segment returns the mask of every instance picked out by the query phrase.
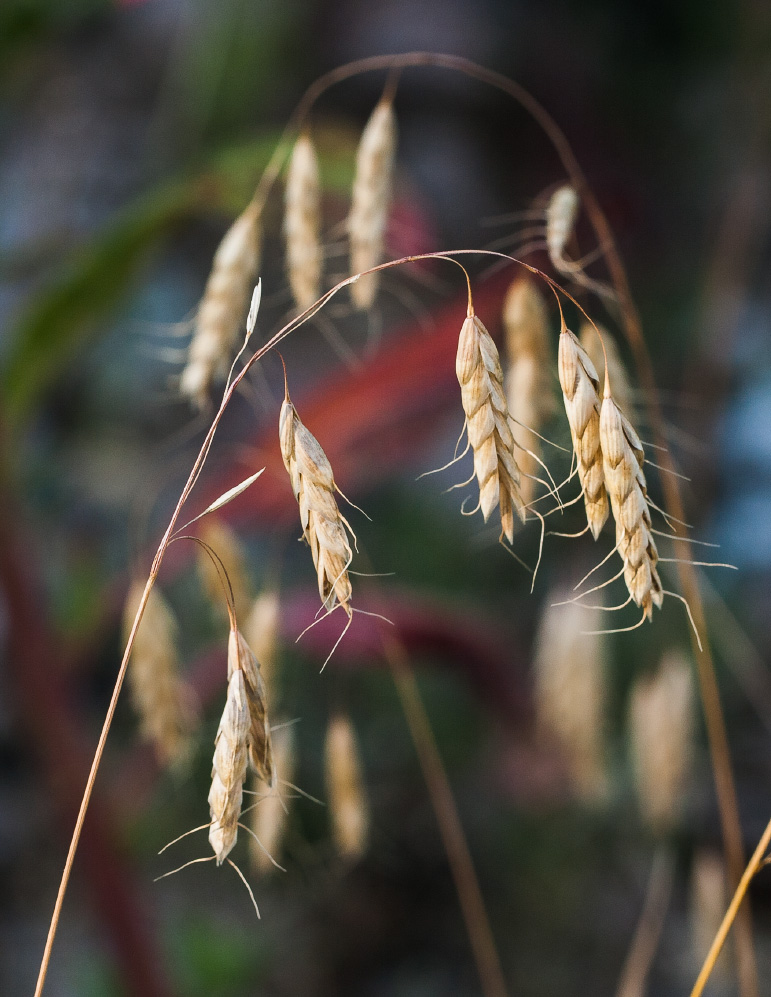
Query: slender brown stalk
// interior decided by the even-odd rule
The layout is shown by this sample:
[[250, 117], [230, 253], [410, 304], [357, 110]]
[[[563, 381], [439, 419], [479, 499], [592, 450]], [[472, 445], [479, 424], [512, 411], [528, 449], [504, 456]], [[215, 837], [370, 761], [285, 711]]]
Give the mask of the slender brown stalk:
[[383, 650], [392, 672], [397, 691], [410, 731], [435, 813], [460, 903], [482, 988], [485, 997], [506, 997], [507, 990], [494, 939], [476, 874], [447, 775], [404, 647], [397, 639], [383, 634]]

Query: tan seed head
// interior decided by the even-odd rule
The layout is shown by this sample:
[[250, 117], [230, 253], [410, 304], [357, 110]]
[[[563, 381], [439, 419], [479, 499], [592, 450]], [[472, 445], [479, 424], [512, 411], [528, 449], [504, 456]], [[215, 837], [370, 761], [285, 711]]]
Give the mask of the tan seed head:
[[243, 636], [238, 629], [231, 627], [228, 644], [228, 674], [229, 680], [237, 670], [242, 672], [244, 678], [246, 699], [249, 717], [248, 742], [248, 751], [249, 761], [254, 772], [271, 788], [275, 785], [276, 775], [273, 757], [271, 735], [267, 706], [267, 696], [258, 661]]
[[628, 416], [632, 414], [633, 396], [632, 385], [625, 365], [621, 357], [616, 340], [607, 329], [598, 323], [598, 328], [602, 338], [602, 342], [590, 322], [583, 322], [580, 331], [580, 342], [590, 357], [599, 375], [598, 394], [602, 397], [604, 390], [604, 377], [605, 357], [602, 347], [604, 342], [610, 380], [612, 385], [613, 396], [621, 410]]
[[552, 195], [546, 208], [546, 238], [548, 253], [553, 266], [561, 273], [572, 273], [575, 269], [575, 264], [564, 257], [567, 244], [573, 232], [578, 212], [579, 204], [578, 196], [574, 188], [568, 185], [560, 186]]
[[369, 806], [364, 786], [357, 739], [350, 719], [342, 714], [336, 714], [330, 721], [327, 731], [325, 750], [325, 769], [332, 834], [338, 853], [347, 860], [354, 861], [362, 856], [366, 850], [370, 823]]
[[[296, 759], [293, 727], [284, 727], [274, 732], [273, 743], [275, 768], [279, 778], [275, 787], [266, 794], [260, 796], [256, 806], [252, 810], [251, 827], [260, 844], [250, 837], [250, 856], [253, 868], [262, 875], [276, 868], [270, 859], [279, 860], [288, 820], [288, 810], [291, 798], [288, 794], [282, 794], [281, 783], [289, 783], [293, 782]], [[263, 788], [254, 782], [255, 791], [261, 793]]]
[[243, 672], [237, 668], [229, 678], [226, 703], [216, 736], [212, 773], [212, 783], [208, 798], [211, 820], [209, 831], [209, 840], [219, 865], [223, 862], [236, 843], [243, 795], [243, 787], [247, 770], [247, 748], [250, 724], [249, 708]]
[[322, 262], [322, 251], [320, 239], [321, 215], [321, 191], [317, 156], [310, 136], [307, 132], [300, 135], [295, 144], [290, 161], [285, 192], [284, 232], [286, 243], [286, 257], [289, 281], [296, 305], [302, 311], [310, 307], [318, 298], [320, 293]]
[[278, 591], [274, 589], [266, 589], [255, 599], [243, 625], [243, 632], [247, 642], [260, 663], [262, 677], [271, 699], [271, 703], [275, 704], [278, 691], [278, 661], [280, 606]]

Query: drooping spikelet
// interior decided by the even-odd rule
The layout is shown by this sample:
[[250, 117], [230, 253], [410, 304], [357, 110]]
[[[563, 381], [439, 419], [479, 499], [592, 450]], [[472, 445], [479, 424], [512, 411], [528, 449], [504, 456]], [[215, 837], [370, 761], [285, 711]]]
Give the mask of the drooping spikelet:
[[533, 500], [535, 480], [539, 468], [538, 461], [527, 450], [538, 456], [540, 450], [538, 437], [521, 427], [528, 427], [538, 432], [546, 420], [555, 412], [555, 400], [552, 385], [548, 338], [548, 316], [545, 302], [535, 283], [530, 278], [519, 278], [512, 283], [504, 300], [503, 319], [508, 366], [505, 381], [507, 402], [514, 425], [512, 430], [515, 441], [522, 447], [518, 461], [522, 474], [520, 489], [523, 503], [527, 505]]
[[565, 258], [565, 250], [574, 228], [579, 206], [578, 194], [571, 185], [560, 186], [552, 195], [546, 208], [546, 238], [548, 254], [553, 266], [561, 273], [572, 273], [576, 268], [575, 263]]
[[590, 357], [599, 375], [598, 395], [602, 396], [604, 389], [604, 372], [605, 358], [602, 347], [604, 343], [610, 380], [613, 387], [613, 396], [622, 412], [630, 416], [633, 410], [633, 389], [626, 367], [621, 357], [616, 340], [607, 329], [598, 323], [597, 325], [602, 338], [602, 343], [591, 323], [585, 321], [580, 327], [580, 342]]
[[691, 671], [688, 662], [676, 651], [665, 655], [656, 674], [639, 679], [633, 688], [629, 711], [629, 723], [633, 761], [642, 813], [654, 833], [661, 835], [670, 832], [679, 822], [691, 766], [693, 723], [693, 695]]
[[[397, 136], [396, 121], [391, 99], [383, 97], [375, 108], [362, 134], [357, 152], [351, 207], [348, 219], [351, 273], [359, 273], [378, 265], [382, 260], [391, 194]], [[360, 278], [350, 286], [353, 303], [359, 310], [368, 310], [374, 303], [380, 276], [373, 272]]]
[[208, 404], [210, 391], [214, 382], [226, 376], [241, 332], [260, 263], [260, 211], [251, 203], [244, 212], [237, 218], [223, 238], [214, 256], [212, 268], [197, 314], [194, 332], [190, 344], [187, 363], [181, 374], [180, 393], [202, 409]]
[[560, 335], [558, 357], [559, 377], [576, 458], [578, 474], [583, 492], [588, 524], [592, 535], [597, 539], [608, 517], [609, 511], [608, 499], [604, 482], [603, 459], [600, 443], [600, 400], [598, 394], [598, 375], [590, 357], [572, 332], [563, 327]]
[[461, 329], [456, 359], [456, 372], [460, 385], [468, 439], [473, 452], [474, 468], [480, 491], [479, 505], [486, 522], [496, 506], [500, 506], [501, 534], [513, 543], [513, 509], [524, 522], [525, 512], [519, 485], [520, 473], [514, 453], [514, 443], [509, 421], [509, 411], [503, 387], [503, 375], [497, 348], [485, 327], [469, 305], [468, 315]]
[[325, 772], [333, 839], [339, 855], [350, 861], [354, 861], [363, 855], [366, 849], [370, 822], [369, 806], [364, 786], [357, 739], [350, 719], [345, 714], [337, 714], [330, 719], [325, 742]]
[[277, 677], [280, 605], [278, 591], [272, 588], [267, 588], [255, 599], [243, 626], [243, 632], [247, 642], [260, 664], [262, 677], [271, 699], [271, 704], [275, 705], [278, 688]]
[[[282, 792], [281, 786], [278, 784], [265, 795], [260, 795], [257, 804], [252, 811], [251, 827], [259, 842], [250, 837], [250, 856], [253, 868], [260, 873], [270, 872], [275, 867], [271, 859], [279, 860], [288, 818], [288, 810], [291, 796]], [[273, 743], [275, 769], [284, 784], [293, 782], [296, 760], [293, 727], [283, 727], [275, 732]], [[255, 782], [255, 791], [261, 794], [262, 788]]]
[[260, 670], [260, 665], [248, 644], [238, 629], [231, 626], [228, 644], [228, 674], [229, 680], [237, 670], [243, 674], [246, 699], [249, 721], [247, 741], [249, 761], [253, 770], [269, 787], [274, 787], [276, 780], [276, 774], [273, 758], [271, 733], [267, 709], [267, 696]]
[[341, 515], [335, 497], [335, 483], [331, 466], [318, 441], [301, 422], [287, 393], [280, 412], [279, 435], [281, 452], [299, 507], [304, 537], [310, 547], [317, 573], [319, 592], [325, 609], [330, 612], [340, 603], [350, 619], [352, 613], [350, 602], [352, 593], [348, 570], [352, 557], [345, 521]]
[[220, 866], [236, 843], [243, 795], [243, 785], [246, 777], [250, 718], [246, 687], [243, 672], [237, 668], [230, 674], [226, 703], [215, 739], [212, 774], [212, 783], [208, 798], [211, 820], [209, 831], [209, 840]]
[[233, 594], [235, 612], [238, 619], [245, 617], [249, 610], [251, 602], [250, 587], [246, 569], [246, 559], [242, 545], [235, 533], [223, 520], [213, 516], [208, 516], [202, 522], [199, 535], [201, 540], [208, 545], [223, 564], [217, 566], [207, 551], [197, 546], [198, 567], [206, 593], [213, 606], [226, 610], [227, 581], [219, 576], [223, 567], [227, 574]]
[[314, 146], [309, 134], [305, 131], [297, 139], [290, 160], [285, 191], [285, 206], [284, 229], [286, 244], [286, 259], [289, 281], [296, 305], [302, 311], [311, 306], [320, 296], [322, 253], [320, 238], [321, 214], [321, 192], [318, 163]]
[[[128, 675], [134, 706], [140, 718], [143, 734], [153, 742], [159, 760], [163, 763], [181, 762], [186, 757], [197, 718], [194, 696], [192, 690], [179, 676], [176, 643], [178, 627], [172, 611], [156, 585], [150, 593], [143, 617], [135, 638]], [[127, 639], [144, 591], [144, 583], [135, 583], [129, 591], [124, 612], [124, 630]]]
[[644, 613], [650, 620], [654, 606], [661, 607], [663, 599], [663, 592], [657, 569], [658, 553], [651, 529], [651, 518], [648, 504], [646, 480], [643, 472], [644, 454], [642, 444], [628, 419], [624, 416], [609, 393], [610, 385], [606, 384], [600, 419], [600, 434], [605, 482], [616, 525], [616, 542], [624, 567], [624, 579], [634, 603], [643, 608]]
[[553, 605], [566, 597], [556, 591], [547, 601], [535, 641], [534, 660], [535, 703], [538, 735], [548, 742], [556, 742], [564, 755], [576, 792], [588, 802], [595, 802], [606, 794], [608, 786], [604, 737], [607, 695], [605, 642], [597, 631], [603, 629], [602, 610], [588, 608], [575, 603]]

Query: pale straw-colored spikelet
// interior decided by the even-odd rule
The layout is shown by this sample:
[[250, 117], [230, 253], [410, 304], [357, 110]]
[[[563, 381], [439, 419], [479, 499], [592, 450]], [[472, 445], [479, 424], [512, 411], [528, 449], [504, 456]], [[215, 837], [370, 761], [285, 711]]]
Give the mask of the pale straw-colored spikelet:
[[[350, 264], [352, 273], [360, 273], [378, 265], [382, 261], [392, 186], [397, 137], [396, 118], [390, 98], [384, 97], [375, 108], [362, 134], [357, 151], [351, 206], [347, 224], [350, 243]], [[379, 274], [373, 273], [361, 277], [349, 287], [354, 305], [361, 310], [368, 310], [374, 302], [379, 282]]]
[[496, 346], [485, 327], [469, 305], [468, 315], [461, 328], [456, 359], [456, 372], [460, 385], [468, 439], [473, 452], [474, 468], [480, 491], [479, 506], [486, 521], [498, 505], [500, 509], [501, 535], [513, 542], [514, 523], [513, 510], [524, 522], [525, 516], [524, 504], [520, 490], [520, 470], [514, 454], [514, 442], [509, 422], [509, 410], [503, 386], [503, 374]]
[[508, 406], [514, 425], [512, 430], [515, 441], [523, 448], [517, 457], [522, 474], [520, 489], [523, 502], [526, 506], [533, 500], [535, 481], [540, 466], [536, 458], [540, 451], [539, 438], [521, 427], [529, 427], [537, 432], [554, 412], [556, 405], [552, 386], [548, 336], [548, 315], [545, 300], [533, 280], [523, 277], [514, 281], [509, 288], [504, 302], [503, 311], [507, 364], [505, 383]]
[[[602, 611], [569, 603], [565, 605], [547, 605], [540, 622], [534, 648], [534, 684], [537, 730], [543, 741], [556, 743], [564, 755], [577, 794], [590, 803], [605, 797], [608, 787], [604, 734], [607, 701], [606, 650], [603, 636], [594, 632], [602, 629]], [[547, 603], [562, 601], [566, 596], [555, 591]]]
[[680, 819], [692, 763], [694, 710], [691, 669], [687, 660], [679, 652], [668, 652], [663, 659], [656, 674], [639, 678], [632, 691], [629, 710], [629, 726], [633, 763], [642, 814], [654, 833], [658, 835], [667, 834], [676, 827]]
[[609, 516], [609, 505], [604, 481], [603, 458], [600, 443], [600, 399], [598, 395], [598, 375], [592, 360], [573, 333], [563, 326], [559, 340], [558, 361], [559, 377], [572, 438], [579, 479], [581, 483], [589, 528], [596, 540]]
[[180, 393], [200, 408], [206, 407], [213, 383], [226, 376], [239, 340], [260, 264], [261, 220], [259, 210], [250, 204], [231, 226], [223, 238], [214, 256], [212, 268], [197, 314], [186, 365], [181, 374]]
[[576, 268], [576, 263], [565, 258], [565, 249], [574, 229], [579, 205], [578, 196], [574, 188], [569, 185], [560, 186], [552, 195], [546, 209], [546, 240], [548, 253], [553, 266], [561, 273], [572, 273]]
[[600, 419], [600, 434], [605, 482], [616, 525], [616, 540], [619, 553], [623, 561], [624, 580], [633, 602], [642, 608], [645, 616], [651, 618], [654, 605], [661, 608], [664, 594], [657, 570], [658, 553], [651, 529], [651, 518], [648, 504], [646, 479], [643, 472], [644, 454], [642, 444], [628, 419], [624, 416], [609, 393], [610, 385], [606, 384]]
[[287, 393], [280, 412], [279, 435], [281, 452], [299, 507], [304, 538], [310, 547], [317, 573], [319, 592], [325, 609], [330, 613], [339, 603], [350, 619], [352, 612], [350, 604], [352, 592], [348, 569], [353, 556], [346, 531], [346, 524], [339, 510], [335, 497], [336, 488], [331, 466], [318, 441], [301, 422]]
[[226, 703], [215, 739], [212, 774], [212, 783], [208, 798], [211, 820], [209, 831], [209, 840], [220, 866], [236, 843], [243, 796], [243, 787], [247, 772], [250, 717], [246, 686], [243, 672], [236, 668], [229, 677]]
[[249, 722], [247, 739], [249, 762], [254, 773], [270, 787], [276, 784], [276, 772], [273, 759], [272, 742], [267, 706], [267, 695], [258, 660], [237, 627], [231, 626], [228, 644], [228, 674], [229, 680], [237, 670], [243, 673]]
[[[140, 718], [143, 734], [154, 744], [159, 760], [164, 763], [182, 762], [187, 756], [197, 719], [197, 712], [193, 691], [179, 676], [179, 665], [176, 645], [178, 626], [172, 611], [156, 586], [152, 589], [134, 642], [128, 676], [134, 706]], [[124, 614], [124, 630], [127, 638], [132, 626], [144, 589], [144, 582], [132, 585], [127, 598]]]
[[602, 343], [592, 324], [585, 320], [580, 329], [580, 342], [590, 357], [599, 375], [598, 395], [602, 396], [604, 389], [604, 372], [605, 358], [602, 347], [604, 343], [609, 375], [613, 390], [613, 396], [621, 410], [628, 416], [632, 414], [633, 390], [627, 369], [622, 359], [616, 340], [605, 327], [597, 323], [598, 329], [602, 337]]
[[271, 871], [276, 867], [270, 859], [279, 860], [287, 825], [291, 796], [282, 790], [280, 782], [289, 783], [293, 782], [296, 760], [293, 727], [284, 727], [274, 732], [273, 740], [274, 762], [280, 781], [275, 787], [265, 794], [262, 786], [256, 781], [252, 783], [259, 796], [252, 798], [251, 827], [260, 844], [251, 837], [249, 842], [251, 863], [255, 871], [263, 874]]
[[358, 743], [352, 723], [347, 715], [339, 713], [331, 718], [327, 730], [325, 746], [325, 772], [332, 836], [338, 853], [347, 860], [354, 861], [362, 856], [366, 850], [370, 823], [369, 805], [364, 785]]
[[217, 564], [206, 550], [197, 546], [197, 554], [198, 566], [205, 591], [213, 606], [221, 608], [223, 613], [227, 612], [226, 594], [228, 590], [227, 580], [220, 576], [223, 567], [232, 588], [236, 616], [239, 620], [246, 617], [251, 605], [250, 585], [247, 574], [245, 553], [237, 535], [227, 523], [217, 517], [208, 516], [202, 522], [199, 534], [201, 540], [210, 548], [223, 564]]
[[278, 683], [277, 678], [280, 613], [279, 595], [277, 589], [269, 588], [260, 593], [253, 603], [242, 627], [244, 636], [260, 664], [262, 677], [271, 699], [271, 703], [275, 704]]
[[314, 145], [309, 134], [304, 131], [297, 140], [290, 159], [285, 191], [284, 233], [286, 244], [286, 261], [290, 286], [296, 304], [301, 311], [310, 307], [318, 298], [320, 293], [322, 262], [322, 249], [320, 239], [321, 213], [321, 192], [318, 163]]
[[[693, 968], [697, 970], [702, 966], [720, 926], [729, 902], [725, 864], [721, 853], [715, 849], [705, 847], [697, 850], [693, 857], [690, 880], [690, 920], [692, 959]], [[713, 970], [712, 978], [726, 977], [730, 969], [729, 947], [730, 936]]]

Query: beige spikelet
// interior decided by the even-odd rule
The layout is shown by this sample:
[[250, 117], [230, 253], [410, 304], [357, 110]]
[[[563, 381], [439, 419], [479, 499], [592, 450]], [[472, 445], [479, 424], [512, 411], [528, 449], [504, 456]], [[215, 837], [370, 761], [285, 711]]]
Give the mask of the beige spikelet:
[[339, 603], [350, 619], [352, 612], [350, 604], [352, 592], [348, 569], [353, 556], [346, 531], [347, 524], [340, 512], [335, 497], [336, 488], [331, 466], [319, 443], [301, 422], [287, 393], [281, 409], [279, 427], [280, 448], [299, 507], [304, 537], [310, 547], [317, 573], [319, 592], [325, 609], [330, 613]]
[[354, 861], [362, 856], [366, 850], [370, 823], [369, 806], [363, 780], [358, 742], [350, 719], [345, 714], [337, 714], [330, 719], [325, 742], [325, 771], [332, 835], [338, 853], [347, 860]]
[[180, 393], [201, 409], [207, 406], [212, 385], [226, 376], [241, 335], [260, 263], [261, 220], [259, 210], [251, 204], [235, 221], [223, 238], [214, 256], [212, 268], [197, 314], [194, 332], [190, 344], [187, 362], [181, 374]]
[[604, 389], [604, 372], [605, 358], [602, 347], [604, 342], [610, 380], [613, 388], [613, 396], [621, 410], [629, 416], [633, 410], [633, 388], [626, 367], [621, 357], [616, 339], [605, 327], [597, 323], [598, 329], [602, 337], [602, 342], [590, 322], [583, 322], [580, 329], [580, 342], [590, 357], [599, 375], [598, 395], [602, 396]]
[[278, 591], [274, 589], [266, 589], [254, 601], [243, 625], [244, 636], [260, 664], [263, 681], [273, 704], [276, 700], [278, 681], [278, 658], [280, 607]]
[[598, 375], [590, 357], [572, 332], [563, 327], [559, 339], [558, 361], [559, 377], [567, 416], [570, 427], [579, 478], [583, 492], [588, 524], [592, 535], [597, 539], [608, 517], [609, 507], [604, 480], [603, 460], [600, 442], [600, 400], [598, 394]]
[[648, 504], [646, 479], [643, 472], [644, 454], [642, 444], [630, 422], [622, 413], [609, 393], [610, 385], [606, 384], [600, 419], [600, 434], [605, 482], [616, 525], [616, 542], [624, 567], [624, 579], [634, 603], [642, 608], [646, 617], [651, 618], [653, 606], [662, 607], [663, 592], [657, 569], [658, 553], [651, 529], [651, 518]]
[[[351, 207], [348, 219], [348, 231], [350, 243], [350, 264], [352, 273], [360, 273], [378, 265], [382, 261], [391, 195], [397, 136], [396, 120], [391, 100], [383, 97], [375, 108], [362, 134], [357, 152]], [[359, 310], [367, 310], [372, 306], [377, 292], [380, 274], [372, 273], [361, 277], [350, 286], [353, 303]]]
[[[191, 737], [197, 722], [197, 709], [193, 691], [180, 677], [176, 643], [178, 627], [173, 613], [156, 585], [150, 593], [143, 617], [135, 638], [128, 676], [133, 702], [140, 719], [143, 733], [154, 745], [157, 756], [162, 763], [180, 763], [187, 757], [191, 743]], [[124, 612], [124, 632], [127, 640], [144, 591], [144, 583], [135, 583], [129, 591]]]
[[507, 361], [505, 384], [508, 407], [514, 424], [512, 431], [515, 440], [523, 448], [517, 457], [522, 474], [520, 488], [523, 504], [528, 505], [534, 497], [534, 478], [539, 472], [539, 463], [527, 450], [538, 456], [540, 451], [538, 438], [521, 427], [528, 427], [538, 432], [546, 420], [552, 416], [556, 407], [552, 381], [548, 339], [548, 315], [545, 302], [535, 283], [530, 278], [519, 278], [512, 283], [505, 298], [503, 312]]
[[228, 644], [228, 678], [238, 671], [243, 673], [249, 722], [248, 733], [248, 755], [251, 766], [256, 775], [272, 788], [277, 780], [273, 758], [271, 734], [267, 708], [267, 694], [261, 674], [260, 665], [244, 637], [236, 627], [231, 626]]
[[286, 242], [286, 260], [290, 285], [296, 305], [302, 311], [310, 307], [318, 298], [320, 293], [322, 262], [322, 251], [320, 239], [321, 213], [321, 192], [318, 163], [315, 148], [309, 134], [305, 131], [296, 141], [289, 164], [285, 193], [284, 233]]
[[[279, 861], [288, 819], [288, 811], [291, 799], [290, 795], [282, 792], [282, 787], [278, 784], [266, 794], [262, 796], [262, 788], [256, 781], [253, 788], [261, 795], [252, 799], [260, 801], [252, 809], [251, 827], [260, 844], [250, 837], [250, 855], [252, 866], [256, 872], [264, 874], [276, 868], [270, 858]], [[296, 760], [293, 727], [283, 727], [275, 732], [273, 743], [275, 768], [282, 783], [291, 783], [294, 778]]]
[[[246, 558], [242, 545], [234, 531], [222, 520], [213, 516], [208, 516], [202, 522], [199, 535], [201, 540], [209, 546], [220, 559], [229, 579], [233, 594], [236, 615], [239, 620], [246, 617], [251, 605], [250, 585], [246, 569]], [[197, 546], [198, 567], [206, 593], [213, 606], [227, 611], [225, 592], [227, 588], [227, 581], [224, 589], [218, 568], [205, 550]]]
[[567, 244], [573, 232], [579, 207], [578, 195], [573, 187], [566, 185], [559, 187], [552, 195], [546, 208], [546, 239], [548, 253], [553, 266], [561, 273], [573, 273], [576, 269], [576, 264], [564, 257]]
[[514, 529], [513, 509], [524, 522], [525, 516], [524, 504], [520, 491], [520, 471], [514, 453], [514, 443], [509, 421], [509, 411], [503, 387], [503, 374], [496, 346], [482, 322], [469, 305], [468, 315], [461, 328], [456, 359], [456, 372], [460, 385], [468, 439], [473, 452], [474, 468], [480, 491], [479, 506], [486, 522], [499, 505], [502, 535], [512, 542]]
[[[719, 929], [729, 902], [725, 864], [722, 856], [718, 850], [704, 847], [697, 850], [693, 857], [690, 881], [690, 918], [692, 962], [695, 971], [703, 965], [714, 939]], [[721, 977], [724, 981], [730, 970], [729, 948], [730, 936], [712, 972], [712, 980]]]
[[688, 662], [678, 652], [670, 652], [664, 656], [656, 675], [641, 677], [633, 688], [629, 710], [629, 725], [633, 763], [642, 814], [653, 831], [659, 835], [668, 834], [679, 822], [691, 768], [693, 745], [694, 706], [691, 670]]
[[534, 649], [534, 672], [537, 733], [546, 742], [556, 742], [563, 752], [576, 792], [588, 802], [598, 801], [606, 795], [608, 787], [604, 737], [607, 697], [607, 655], [603, 636], [594, 632], [603, 629], [602, 611], [574, 604], [552, 605], [568, 597], [562, 592], [553, 592], [547, 603], [539, 626]]
[[209, 831], [209, 840], [220, 866], [236, 843], [243, 795], [243, 787], [246, 776], [248, 752], [247, 748], [250, 725], [250, 718], [244, 674], [240, 669], [235, 669], [229, 679], [226, 703], [215, 739], [212, 774], [212, 783], [208, 798], [211, 820]]

